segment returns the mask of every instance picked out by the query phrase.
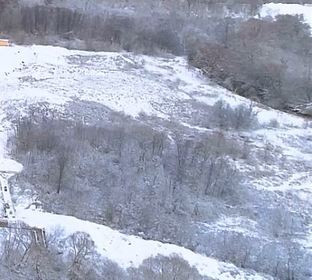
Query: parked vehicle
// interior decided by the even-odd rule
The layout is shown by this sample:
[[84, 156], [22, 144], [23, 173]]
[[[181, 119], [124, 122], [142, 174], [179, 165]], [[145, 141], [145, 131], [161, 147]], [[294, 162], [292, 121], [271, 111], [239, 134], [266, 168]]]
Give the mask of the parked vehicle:
[[5, 47], [10, 46], [10, 41], [6, 39], [0, 39], [0, 47]]

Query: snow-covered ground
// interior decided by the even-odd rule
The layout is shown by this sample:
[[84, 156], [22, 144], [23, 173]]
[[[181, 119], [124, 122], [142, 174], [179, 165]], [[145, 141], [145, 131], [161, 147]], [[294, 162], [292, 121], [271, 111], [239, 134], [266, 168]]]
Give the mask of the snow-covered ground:
[[259, 232], [257, 230], [257, 226], [256, 222], [245, 218], [239, 217], [229, 217], [225, 216], [218, 219], [216, 222], [211, 224], [203, 223], [201, 225], [205, 231], [214, 232], [233, 232], [258, 239], [258, 238], [263, 240], [265, 238], [264, 236], [260, 236]]
[[[44, 101], [58, 107], [74, 100], [92, 101], [102, 104], [115, 111], [121, 111], [136, 118], [141, 112], [167, 119], [175, 116], [175, 112], [181, 103], [197, 101], [211, 105], [221, 99], [234, 107], [244, 103], [249, 107], [250, 101], [236, 95], [206, 80], [198, 71], [189, 68], [185, 59], [180, 57], [158, 58], [122, 53], [97, 53], [67, 50], [62, 48], [37, 46], [27, 47], [16, 46], [9, 48], [0, 48], [0, 76], [1, 80], [0, 93], [0, 171], [19, 172], [22, 166], [8, 158], [6, 148], [6, 140], [11, 127], [6, 118], [10, 105], [14, 104], [16, 110], [22, 110], [30, 104]], [[200, 273], [218, 279], [262, 279], [261, 275], [249, 275], [231, 265], [194, 253], [189, 250], [173, 245], [143, 240], [134, 236], [128, 236], [104, 226], [84, 221], [71, 217], [42, 212], [38, 210], [26, 209], [26, 204], [21, 203], [16, 206], [16, 218], [24, 221], [32, 226], [43, 227], [50, 231], [58, 227], [64, 228], [64, 233], [68, 235], [76, 231], [87, 231], [94, 240], [99, 252], [126, 268], [132, 265], [137, 266], [145, 259], [156, 254], [169, 255], [175, 253], [180, 255], [192, 265], [196, 266]], [[251, 187], [260, 188], [270, 192], [288, 192], [294, 190], [299, 191], [298, 196], [306, 199], [312, 197], [311, 174], [307, 169], [312, 166], [312, 145], [305, 145], [308, 138], [312, 138], [311, 126], [302, 118], [273, 110], [254, 104], [261, 127], [257, 131], [245, 133], [256, 148], [262, 149], [268, 141], [274, 149], [279, 149], [286, 159], [302, 166], [294, 170], [281, 170], [274, 166], [264, 166], [263, 169], [272, 169], [278, 174], [282, 172], [280, 179], [263, 178], [251, 182]], [[240, 217], [233, 219], [224, 219], [215, 225], [219, 228], [227, 228], [239, 231]], [[183, 121], [181, 124], [205, 133], [205, 128], [195, 127]], [[274, 119], [279, 125], [274, 128], [266, 126]], [[255, 225], [251, 223], [247, 224], [251, 236]], [[192, 112], [185, 111], [186, 116]], [[236, 275], [229, 272], [236, 271]]]
[[[1, 59], [0, 74], [1, 82], [0, 87], [0, 93], [10, 93], [0, 95], [1, 104], [11, 101], [26, 103], [45, 101], [55, 105], [62, 105], [69, 101], [76, 100], [94, 101], [102, 104], [114, 110], [123, 112], [134, 117], [138, 116], [141, 112], [150, 115], [155, 115], [159, 117], [168, 118], [172, 116], [180, 102], [195, 100], [211, 105], [222, 99], [233, 107], [243, 104], [249, 106], [250, 101], [240, 96], [233, 94], [227, 90], [207, 80], [197, 71], [189, 67], [186, 60], [182, 57], [162, 58], [151, 57], [126, 53], [98, 53], [78, 51], [70, 51], [66, 49], [57, 47], [39, 46], [26, 47], [17, 46], [10, 48], [0, 48], [0, 55]], [[261, 123], [267, 123], [274, 119], [282, 126], [292, 126], [302, 127], [305, 121], [301, 118], [273, 110], [265, 110], [258, 107], [258, 118]]]
[[193, 252], [185, 248], [174, 245], [161, 243], [162, 242], [144, 240], [139, 237], [124, 234], [105, 226], [77, 219], [73, 217], [41, 212], [22, 208], [17, 208], [17, 217], [31, 226], [33, 226], [45, 228], [47, 232], [53, 233], [60, 225], [64, 230], [63, 235], [65, 237], [78, 231], [85, 232], [89, 234], [95, 243], [99, 253], [120, 265], [122, 268], [139, 267], [145, 259], [159, 255], [165, 256], [178, 255], [182, 257], [192, 266], [196, 267], [201, 275], [208, 276], [217, 279], [264, 279], [264, 277], [257, 275], [253, 275], [238, 269], [234, 266], [229, 264], [220, 262], [216, 260]]
[[45, 101], [59, 105], [75, 99], [98, 102], [116, 111], [122, 111], [136, 118], [141, 112], [151, 115], [167, 118], [175, 111], [176, 103], [186, 100], [205, 98], [206, 103], [213, 104], [221, 98], [234, 105], [237, 105], [245, 101], [241, 97], [233, 95], [222, 87], [204, 81], [198, 72], [189, 70], [185, 58], [153, 58], [145, 56], [136, 56], [125, 53], [97, 53], [77, 51], [70, 51], [62, 48], [37, 46], [29, 47], [21, 47], [17, 46], [13, 48], [0, 48], [0, 55], [3, 59], [0, 70], [0, 77], [3, 82], [0, 86], [0, 92], [10, 92], [10, 95], [0, 95], [0, 102], [11, 100], [32, 102]]
[[308, 24], [312, 27], [312, 4], [308, 4], [304, 5], [300, 4], [292, 4], [272, 3], [265, 3], [260, 10], [260, 14], [259, 12], [260, 17], [273, 17], [273, 18], [279, 15], [302, 15], [304, 20]]

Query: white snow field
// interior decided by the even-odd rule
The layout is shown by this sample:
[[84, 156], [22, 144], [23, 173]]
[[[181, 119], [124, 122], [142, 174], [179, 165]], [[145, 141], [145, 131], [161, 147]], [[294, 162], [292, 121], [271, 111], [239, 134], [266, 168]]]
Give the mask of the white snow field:
[[[72, 51], [57, 47], [39, 46], [24, 47], [16, 46], [8, 48], [0, 48], [0, 163], [0, 171], [19, 172], [23, 166], [9, 159], [6, 143], [11, 127], [7, 117], [12, 109], [22, 111], [31, 103], [46, 102], [59, 109], [69, 101], [78, 100], [98, 102], [116, 111], [120, 111], [135, 118], [142, 112], [167, 119], [174, 117], [175, 111], [180, 102], [195, 100], [211, 105], [222, 99], [233, 107], [242, 104], [250, 105], [250, 101], [242, 97], [235, 95], [221, 87], [217, 86], [206, 79], [197, 71], [188, 67], [185, 59], [180, 57], [158, 58], [126, 53], [99, 53]], [[100, 253], [123, 267], [138, 266], [146, 259], [157, 254], [165, 255], [178, 254], [198, 269], [199, 273], [217, 279], [271, 279], [259, 274], [249, 273], [234, 266], [193, 252], [179, 246], [144, 240], [138, 237], [122, 234], [105, 226], [67, 216], [42, 212], [38, 210], [26, 209], [29, 204], [21, 198], [17, 200], [16, 211], [16, 219], [37, 227], [44, 227], [48, 233], [59, 227], [64, 228], [64, 234], [69, 235], [77, 231], [83, 231], [89, 233]], [[272, 170], [277, 175], [273, 178], [264, 176], [260, 179], [250, 181], [250, 186], [272, 192], [293, 192], [311, 203], [312, 198], [311, 173], [307, 172], [312, 165], [312, 147], [303, 147], [303, 141], [312, 136], [310, 125], [305, 119], [255, 105], [261, 128], [252, 132], [245, 132], [255, 149], [262, 149], [269, 140], [273, 149], [279, 149], [285, 158], [296, 165], [296, 169], [286, 170], [278, 166], [261, 166], [266, 170]], [[220, 228], [232, 227], [237, 231], [240, 218], [234, 219], [228, 218], [221, 221], [216, 225]], [[267, 125], [272, 120], [276, 120], [280, 126], [272, 128]], [[205, 128], [193, 127], [204, 134]], [[247, 223], [250, 230], [255, 226], [251, 223]], [[308, 244], [312, 238], [307, 236], [305, 240]], [[301, 186], [300, 178], [306, 178]], [[192, 127], [189, 123], [180, 123]]]
[[160, 255], [164, 256], [179, 255], [184, 259], [192, 266], [196, 267], [201, 275], [211, 277], [215, 279], [270, 279], [255, 274], [255, 275], [238, 269], [233, 265], [217, 261], [216, 259], [210, 258], [193, 252], [185, 248], [170, 244], [167, 244], [155, 241], [144, 240], [139, 237], [123, 234], [106, 226], [78, 219], [73, 217], [41, 212], [32, 210], [26, 210], [22, 208], [17, 208], [17, 217], [29, 225], [41, 228], [45, 228], [47, 232], [53, 232], [59, 226], [64, 229], [64, 237], [79, 231], [88, 233], [96, 244], [98, 252], [109, 259], [115, 262], [124, 268], [134, 267], [138, 267], [144, 260], [154, 256]]
[[302, 15], [304, 20], [308, 24], [312, 27], [312, 4], [304, 4], [306, 5], [298, 4], [292, 4], [272, 3], [265, 3], [260, 10], [260, 14], [259, 12], [260, 17], [268, 17], [266, 16], [273, 17], [273, 18], [279, 15]]

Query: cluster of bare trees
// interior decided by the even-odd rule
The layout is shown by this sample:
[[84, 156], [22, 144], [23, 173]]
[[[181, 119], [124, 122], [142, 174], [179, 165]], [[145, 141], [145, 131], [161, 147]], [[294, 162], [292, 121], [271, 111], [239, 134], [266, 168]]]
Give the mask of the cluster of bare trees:
[[3, 279], [17, 280], [30, 279], [86, 280], [95, 280], [104, 278], [110, 280], [123, 280], [138, 279], [142, 280], [157, 279], [189, 279], [204, 280], [208, 278], [200, 276], [196, 269], [192, 267], [186, 262], [178, 256], [165, 257], [159, 256], [145, 260], [139, 268], [131, 268], [127, 271], [121, 268], [116, 264], [98, 255], [90, 236], [82, 232], [77, 232], [67, 237], [63, 237], [60, 231], [51, 232], [48, 238], [48, 247], [41, 247], [36, 244], [33, 234], [30, 230], [20, 228], [18, 229], [1, 229], [0, 234], [1, 245], [0, 252], [0, 257], [1, 261], [0, 270]]
[[[38, 108], [32, 108], [28, 117], [19, 118], [16, 122], [16, 131], [12, 154], [24, 164], [24, 170], [16, 179], [18, 185], [28, 182], [39, 195], [45, 209], [64, 213], [105, 224], [134, 233], [140, 233], [149, 238], [170, 241], [200, 252], [215, 256], [223, 260], [232, 262], [239, 266], [284, 277], [289, 269], [297, 278], [307, 269], [302, 265], [297, 265], [293, 259], [287, 262], [287, 250], [290, 245], [294, 256], [302, 254], [301, 249], [289, 238], [288, 244], [280, 240], [289, 227], [284, 217], [289, 217], [285, 209], [276, 216], [277, 221], [268, 222], [274, 214], [266, 214], [265, 204], [260, 212], [264, 229], [275, 241], [268, 244], [256, 238], [246, 237], [242, 234], [229, 232], [208, 232], [203, 229], [198, 230], [194, 223], [205, 221], [209, 218], [224, 212], [224, 205], [243, 205], [247, 195], [241, 181], [241, 173], [236, 169], [235, 159], [249, 157], [248, 150], [243, 143], [227, 138], [222, 131], [200, 136], [187, 135], [175, 125], [170, 124], [172, 131], [159, 131], [117, 114], [105, 121], [87, 125], [82, 123], [65, 119], [61, 120], [49, 113]], [[212, 123], [219, 128], [230, 129], [248, 129], [257, 124], [256, 115], [251, 108], [239, 108], [235, 110], [228, 108], [222, 102], [214, 107]], [[67, 240], [67, 245], [73, 248], [68, 255], [71, 260], [71, 275], [81, 274], [86, 268], [80, 265], [81, 255], [85, 256], [92, 252], [87, 249], [82, 250], [75, 248], [83, 244], [90, 248], [93, 241], [83, 239], [78, 235]], [[154, 264], [149, 266], [152, 270], [136, 272], [136, 277], [155, 274]], [[242, 122], [242, 127], [236, 127], [236, 120], [246, 113], [246, 123]], [[116, 266], [108, 265], [107, 269], [120, 273]], [[271, 254], [270, 266], [264, 262], [267, 258], [267, 254]], [[262, 199], [255, 193], [251, 193], [253, 199]], [[275, 225], [282, 225], [280, 231]], [[84, 107], [83, 115], [89, 108]], [[259, 246], [263, 246], [260, 255]], [[82, 119], [77, 114], [76, 119]], [[171, 134], [170, 140], [167, 133]]]
[[218, 35], [215, 41], [203, 39], [202, 44], [189, 48], [189, 62], [200, 68], [208, 75], [224, 86], [239, 94], [281, 109], [287, 109], [288, 106], [310, 102], [311, 98], [311, 51], [312, 42], [309, 26], [303, 22], [302, 18], [293, 16], [280, 16], [274, 21], [251, 19], [242, 23], [229, 19], [225, 19], [218, 29]]
[[[49, 6], [23, 6], [8, 4], [7, 8], [3, 10], [0, 19], [1, 27], [1, 31], [10, 34], [15, 41], [19, 43], [27, 43], [62, 44], [69, 47], [86, 49], [91, 50], [121, 50], [121, 49], [143, 53], [156, 53], [162, 51], [182, 54], [183, 50], [180, 38], [177, 34], [179, 24], [177, 20], [172, 20], [167, 16], [148, 17], [150, 25], [145, 25], [147, 18], [143, 14], [137, 17], [128, 14], [123, 12], [115, 14], [107, 10], [103, 9], [103, 13], [96, 14], [87, 12], [82, 10], [73, 10], [69, 8]], [[12, 19], [12, 13], [16, 15]]]
[[[88, 235], [83, 233], [76, 233], [64, 239], [54, 233], [48, 237], [48, 247], [37, 244], [33, 229], [22, 224], [16, 224], [16, 227], [5, 229], [1, 229], [0, 233], [2, 246], [0, 250], [1, 264], [0, 269], [2, 277], [6, 279], [83, 279], [87, 272], [87, 268], [92, 266], [88, 263], [95, 255], [94, 247]], [[77, 273], [79, 270], [80, 275], [78, 278], [74, 278], [69, 275]], [[61, 252], [59, 244], [66, 243], [66, 247], [63, 247]], [[64, 257], [65, 254], [69, 256]]]
[[245, 105], [240, 105], [235, 108], [233, 108], [228, 104], [221, 100], [215, 103], [212, 108], [212, 115], [210, 119], [210, 123], [216, 122], [215, 123], [220, 129], [227, 130], [232, 129], [236, 131], [252, 129], [256, 129], [259, 124], [257, 118], [257, 113], [254, 109], [252, 102], [250, 103], [248, 107]]
[[155, 256], [157, 257], [145, 260], [139, 269], [130, 269], [130, 272], [129, 272], [131, 279], [146, 280], [144, 279], [167, 280], [175, 279], [186, 280], [190, 279], [199, 280], [210, 280], [206, 277], [201, 276], [195, 268], [190, 266], [186, 261], [182, 259], [178, 256], [165, 257], [161, 256]]
[[[29, 117], [18, 119], [13, 154], [24, 163], [25, 169], [18, 179], [29, 181], [34, 185], [47, 209], [64, 212], [99, 222], [104, 222], [122, 228], [127, 228], [159, 238], [177, 238], [174, 228], [178, 226], [183, 215], [191, 218], [194, 212], [193, 198], [228, 200], [237, 199], [240, 186], [240, 177], [230, 157], [240, 157], [238, 145], [226, 139], [222, 133], [214, 133], [209, 137], [188, 138], [182, 133], [175, 132], [174, 143], [170, 140], [165, 132], [154, 130], [147, 126], [125, 120], [121, 123], [103, 123], [97, 127], [66, 120], [47, 120], [32, 113]], [[196, 217], [201, 217], [201, 208], [196, 207]]]

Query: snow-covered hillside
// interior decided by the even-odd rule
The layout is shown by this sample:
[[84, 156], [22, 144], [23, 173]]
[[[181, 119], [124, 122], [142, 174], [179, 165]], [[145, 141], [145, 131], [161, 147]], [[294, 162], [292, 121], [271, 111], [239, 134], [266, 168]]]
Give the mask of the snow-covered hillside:
[[26, 48], [17, 46], [13, 48], [1, 49], [1, 55], [4, 59], [0, 74], [4, 82], [1, 86], [1, 91], [11, 91], [9, 96], [1, 96], [1, 100], [10, 99], [15, 101], [19, 100], [32, 102], [45, 101], [60, 105], [71, 100], [79, 99], [101, 103], [116, 111], [123, 111], [127, 114], [135, 116], [142, 112], [152, 115], [167, 117], [175, 111], [175, 102], [190, 99], [189, 93], [206, 92], [205, 97], [211, 97], [212, 103], [219, 92], [227, 93], [224, 89], [205, 84], [196, 76], [196, 72], [188, 71], [186, 60], [179, 58], [163, 59], [114, 53], [93, 53], [73, 51], [54, 47], [36, 47]]
[[303, 18], [307, 24], [309, 24], [312, 28], [312, 5], [308, 4], [304, 5], [298, 4], [293, 4], [271, 3], [267, 3], [262, 6], [260, 10], [260, 17], [275, 17], [278, 15], [294, 15], [303, 16]]
[[[197, 71], [188, 67], [185, 59], [180, 57], [156, 58], [125, 53], [97, 53], [65, 50], [61, 48], [37, 46], [27, 47], [14, 46], [0, 49], [0, 76], [1, 80], [0, 89], [0, 171], [18, 172], [22, 169], [19, 164], [9, 159], [6, 142], [12, 128], [7, 116], [14, 110], [22, 112], [31, 104], [46, 102], [61, 111], [63, 105], [70, 101], [80, 100], [100, 103], [115, 111], [122, 112], [135, 118], [144, 113], [150, 116], [154, 115], [165, 120], [173, 118], [189, 128], [200, 133], [205, 133], [206, 128], [195, 126], [191, 120], [192, 110], [192, 102], [201, 102], [210, 106], [222, 99], [234, 108], [241, 104], [249, 105], [250, 101], [234, 94], [208, 81]], [[254, 151], [263, 149], [269, 142], [273, 150], [279, 150], [284, 160], [290, 162], [286, 169], [278, 165], [279, 159], [275, 165], [261, 165], [262, 170], [271, 171], [269, 175], [256, 178], [251, 176], [246, 182], [252, 188], [276, 194], [277, 199], [288, 195], [299, 198], [300, 203], [306, 203], [310, 208], [312, 200], [311, 174], [312, 160], [312, 134], [309, 121], [302, 118], [273, 110], [254, 104], [260, 126], [258, 130], [251, 132], [233, 133], [232, 137], [248, 137]], [[26, 209], [32, 197], [21, 197], [15, 206], [17, 219], [25, 222], [31, 226], [44, 227], [49, 232], [58, 227], [64, 228], [64, 234], [68, 235], [76, 231], [85, 231], [92, 237], [100, 253], [124, 267], [139, 266], [145, 258], [159, 254], [163, 255], [178, 254], [198, 269], [199, 273], [216, 279], [267, 279], [263, 276], [246, 272], [231, 265], [193, 252], [178, 246], [152, 241], [144, 240], [138, 237], [126, 235], [107, 227], [72, 217], [43, 212], [36, 209]], [[236, 218], [226, 218], [209, 227], [214, 229], [223, 228], [235, 231], [241, 222], [241, 217]], [[309, 243], [312, 235], [303, 235], [299, 240], [307, 248], [312, 247]], [[253, 166], [238, 162], [239, 167], [253, 172]], [[290, 197], [289, 205], [295, 212], [298, 206], [293, 205]], [[279, 124], [273, 127], [269, 124], [274, 120]]]
[[41, 227], [46, 229], [49, 233], [59, 228], [63, 228], [65, 237], [76, 232], [85, 232], [89, 234], [94, 241], [98, 250], [102, 255], [115, 262], [125, 269], [131, 267], [139, 267], [143, 261], [151, 257], [159, 255], [165, 256], [178, 255], [185, 259], [190, 265], [196, 267], [201, 275], [210, 277], [214, 279], [269, 279], [269, 278], [240, 270], [234, 266], [226, 263], [220, 262], [215, 259], [198, 254], [179, 246], [153, 241], [144, 240], [139, 237], [127, 235], [121, 233], [108, 227], [77, 219], [73, 217], [59, 215], [17, 208], [17, 217], [31, 226]]

